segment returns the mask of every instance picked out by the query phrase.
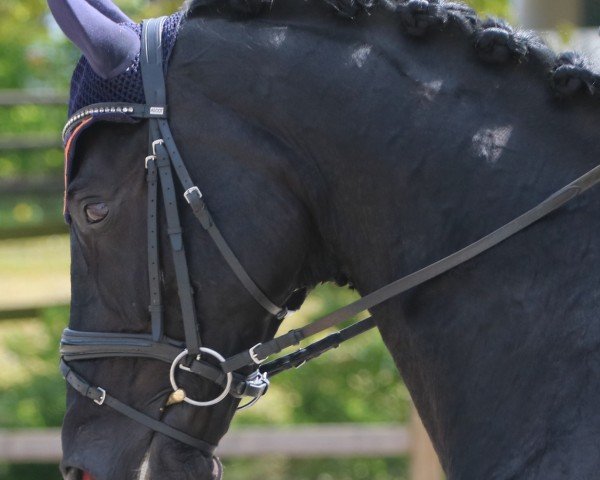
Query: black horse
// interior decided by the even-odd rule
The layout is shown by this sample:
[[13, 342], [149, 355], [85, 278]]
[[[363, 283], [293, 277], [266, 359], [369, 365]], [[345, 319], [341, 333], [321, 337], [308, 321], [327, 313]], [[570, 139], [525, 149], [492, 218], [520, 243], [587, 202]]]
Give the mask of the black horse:
[[[596, 165], [600, 160], [598, 78], [576, 54], [555, 55], [540, 41], [497, 20], [481, 20], [466, 6], [441, 0], [292, 2], [197, 0], [187, 5], [166, 75], [171, 127], [189, 171], [204, 193], [217, 224], [256, 283], [279, 305], [321, 282], [349, 283], [363, 295], [457, 250], [507, 222]], [[377, 325], [409, 388], [449, 479], [594, 479], [600, 471], [600, 324], [597, 317], [600, 306], [600, 191], [594, 190], [473, 261], [372, 310]], [[149, 332], [146, 242], [146, 184], [143, 160], [149, 138], [146, 123], [98, 123], [80, 135], [65, 200], [72, 220], [72, 328], [85, 331]], [[221, 475], [218, 461], [69, 391], [63, 434], [63, 473], [66, 479], [208, 479]], [[227, 356], [273, 336], [280, 323], [264, 311], [241, 286], [179, 196], [199, 326], [205, 344]], [[133, 76], [140, 33], [109, 0], [49, 0], [62, 27], [82, 49], [107, 100]], [[167, 364], [144, 359], [110, 359], [78, 362], [78, 372], [156, 419], [170, 391]], [[225, 434], [238, 402], [231, 397], [215, 406], [201, 410], [185, 404], [167, 410], [162, 419], [170, 425], [214, 444]], [[172, 261], [163, 251], [166, 334], [183, 339]], [[204, 381], [185, 387], [194, 397], [207, 398], [220, 390]], [[102, 29], [78, 22], [80, 12], [95, 20], [94, 10], [102, 15]]]

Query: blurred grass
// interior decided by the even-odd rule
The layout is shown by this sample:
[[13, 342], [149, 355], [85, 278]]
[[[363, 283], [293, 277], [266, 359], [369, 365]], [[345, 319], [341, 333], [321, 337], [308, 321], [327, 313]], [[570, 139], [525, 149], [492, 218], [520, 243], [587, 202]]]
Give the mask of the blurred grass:
[[13, 309], [32, 306], [44, 306], [68, 303], [70, 292], [69, 267], [69, 239], [67, 235], [54, 236], [25, 239], [4, 240], [0, 242], [0, 309]]
[[26, 132], [45, 133], [59, 139], [62, 127], [64, 125], [66, 114], [66, 103], [64, 106], [56, 105], [27, 105], [7, 106], [0, 109], [4, 122], [0, 122], [0, 135], [19, 134]]
[[37, 196], [33, 194], [26, 195], [16, 195], [9, 197], [0, 197], [0, 239], [31, 237], [38, 235], [45, 235], [69, 231], [62, 217], [63, 204], [62, 195], [48, 196]]

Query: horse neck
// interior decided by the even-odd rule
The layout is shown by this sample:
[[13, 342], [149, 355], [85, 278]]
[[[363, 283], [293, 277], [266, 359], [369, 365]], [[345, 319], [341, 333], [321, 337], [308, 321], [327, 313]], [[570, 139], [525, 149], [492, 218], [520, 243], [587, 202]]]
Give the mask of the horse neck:
[[[591, 237], [599, 228], [600, 191], [592, 190], [587, 196], [477, 259], [373, 311], [384, 340], [403, 375], [450, 478], [549, 478], [554, 460], [566, 457], [566, 476], [584, 478], [598, 469], [597, 461], [578, 455], [592, 436], [587, 419], [597, 426], [598, 415], [593, 403], [600, 395], [600, 388], [589, 388], [590, 365], [599, 360], [600, 330], [596, 319], [599, 306], [597, 291], [600, 250]], [[401, 114], [364, 127], [372, 131], [387, 130], [387, 137], [357, 147], [363, 158], [348, 156], [332, 163], [330, 184], [337, 225], [337, 253], [350, 279], [363, 294], [452, 253], [515, 218], [597, 164], [600, 148], [593, 132], [599, 125], [598, 106], [577, 102], [555, 102], [540, 73], [526, 66], [503, 72], [480, 65], [471, 65], [463, 56], [464, 75], [453, 71], [436, 76], [434, 65], [423, 73], [433, 80], [415, 84], [387, 99]]]
[[[598, 415], [594, 405], [600, 389], [589, 387], [590, 366], [599, 360], [600, 331], [596, 319], [599, 306], [597, 291], [600, 250], [591, 237], [600, 227], [596, 213], [600, 205], [600, 192], [596, 189], [580, 200], [482, 256], [448, 274], [374, 310], [382, 336], [405, 379], [450, 478], [547, 478], [557, 457], [566, 458], [567, 476], [584, 478], [599, 468], [596, 461], [577, 454], [592, 439], [588, 420], [597, 425]], [[429, 91], [422, 81], [397, 94], [405, 101], [388, 100], [403, 114], [366, 127], [370, 130], [389, 129], [386, 137], [372, 144], [362, 143], [357, 149], [364, 157], [332, 161], [330, 185], [338, 230], [337, 252], [354, 285], [364, 294], [454, 252], [513, 219], [596, 165], [600, 148], [593, 132], [599, 125], [598, 106], [581, 102], [555, 102], [541, 75], [532, 68], [503, 72], [473, 64], [462, 58], [465, 74], [432, 75]]]
[[[597, 426], [598, 418], [594, 404], [600, 394], [599, 388], [588, 388], [591, 366], [599, 360], [600, 331], [597, 323], [600, 250], [592, 237], [598, 230], [599, 191], [593, 189], [587, 196], [477, 259], [373, 311], [385, 343], [401, 371], [436, 446], [450, 478], [548, 478], [556, 458], [568, 457], [566, 469], [573, 478], [582, 472], [582, 478], [599, 468], [597, 463], [578, 454], [593, 440], [588, 421]], [[339, 202], [341, 257], [352, 281], [363, 294], [431, 263], [463, 247], [511, 220], [594, 166], [599, 152], [590, 135], [572, 131], [583, 119], [555, 120], [563, 114], [542, 109], [532, 116], [557, 122], [550, 129], [530, 132], [517, 122], [497, 125], [497, 133], [472, 131], [454, 143], [447, 137], [438, 153], [399, 169], [385, 168], [375, 177], [368, 167], [360, 169]], [[510, 130], [511, 138], [495, 163], [473, 154], [472, 139], [489, 135], [505, 136]], [[414, 136], [403, 151], [408, 158], [418, 158], [435, 139]], [[495, 156], [493, 149], [483, 156]]]
[[[191, 77], [204, 79], [197, 85], [204, 96], [256, 124], [286, 147], [301, 181], [303, 194], [322, 236], [335, 255], [338, 267], [363, 294], [455, 251], [509, 221], [594, 166], [600, 150], [594, 135], [599, 126], [598, 106], [585, 99], [555, 102], [546, 81], [546, 72], [536, 62], [490, 67], [479, 62], [464, 37], [440, 34], [419, 44], [405, 39], [387, 17], [364, 24], [328, 24], [320, 20], [237, 23], [218, 19], [196, 20], [187, 26], [189, 36], [204, 39]], [[589, 386], [589, 362], [599, 362], [600, 329], [593, 320], [599, 306], [595, 292], [600, 251], [589, 235], [597, 229], [600, 194], [595, 191], [468, 264], [374, 310], [384, 341], [402, 372], [450, 478], [542, 478], [558, 450], [573, 452], [586, 441], [586, 426], [579, 417], [598, 420], [594, 402], [600, 395], [600, 386]], [[565, 468], [579, 479], [599, 469], [591, 455], [585, 460], [574, 454]], [[562, 402], [569, 402], [578, 414], [556, 408]], [[543, 449], [550, 441], [557, 448]]]

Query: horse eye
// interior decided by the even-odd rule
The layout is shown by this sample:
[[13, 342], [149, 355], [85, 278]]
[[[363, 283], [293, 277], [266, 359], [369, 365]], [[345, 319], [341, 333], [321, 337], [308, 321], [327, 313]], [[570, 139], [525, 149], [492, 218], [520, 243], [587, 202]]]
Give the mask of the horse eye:
[[85, 207], [85, 212], [87, 219], [89, 223], [97, 223], [101, 221], [106, 217], [109, 212], [108, 206], [103, 202], [98, 203], [87, 204]]

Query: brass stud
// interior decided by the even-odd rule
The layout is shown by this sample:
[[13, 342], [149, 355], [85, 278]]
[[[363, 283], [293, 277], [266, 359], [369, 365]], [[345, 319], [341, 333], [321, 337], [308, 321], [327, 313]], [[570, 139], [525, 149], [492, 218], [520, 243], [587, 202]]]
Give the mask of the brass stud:
[[168, 398], [165, 407], [176, 404], [182, 403], [184, 400], [186, 396], [186, 394], [184, 390], [180, 388], [172, 392]]

